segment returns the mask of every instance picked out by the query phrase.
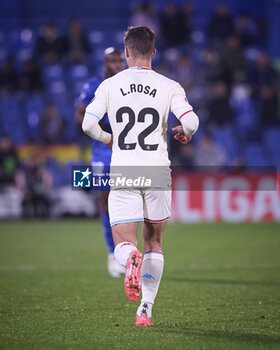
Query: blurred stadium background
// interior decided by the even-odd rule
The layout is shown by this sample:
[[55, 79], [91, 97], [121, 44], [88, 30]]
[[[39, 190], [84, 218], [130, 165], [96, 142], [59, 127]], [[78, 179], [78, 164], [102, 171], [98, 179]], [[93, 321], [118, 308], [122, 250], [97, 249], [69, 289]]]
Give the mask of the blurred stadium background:
[[[162, 1], [70, 0], [7, 0], [0, 3], [0, 349], [90, 349], [141, 350], [230, 349], [241, 350], [279, 349], [280, 339], [279, 295], [280, 289], [279, 223], [280, 217], [280, 178], [269, 166], [280, 167], [280, 126], [279, 97], [280, 43], [279, 36], [280, 0], [223, 0]], [[93, 75], [102, 75], [103, 50], [109, 46], [122, 47], [123, 32], [128, 25], [149, 24], [158, 35], [158, 52], [154, 64], [155, 69], [181, 82], [201, 121], [201, 125], [191, 144], [183, 147], [173, 141], [169, 130], [168, 137], [172, 162], [189, 173], [174, 175], [173, 222], [167, 225], [164, 241], [166, 266], [153, 317], [155, 325], [152, 329], [139, 330], [134, 327], [135, 305], [127, 303], [123, 291], [123, 281], [110, 278], [106, 270], [106, 251], [100, 221], [90, 219], [98, 216], [98, 195], [85, 191], [72, 191], [71, 186], [71, 165], [90, 164], [90, 141], [75, 121], [75, 101], [84, 82]], [[198, 171], [200, 165], [216, 170], [206, 174]], [[195, 191], [181, 191], [182, 187], [188, 189], [194, 184]], [[177, 121], [171, 115], [170, 126]], [[74, 221], [60, 217], [75, 217]]]
[[[257, 167], [280, 166], [280, 132], [279, 87], [280, 51], [279, 32], [280, 2], [276, 0], [229, 0], [221, 2], [217, 0], [169, 1], [118, 1], [108, 0], [100, 2], [90, 0], [74, 1], [11, 0], [0, 3], [0, 218], [83, 216], [95, 217], [98, 213], [98, 197], [87, 192], [71, 190], [71, 165], [90, 164], [90, 141], [81, 131], [80, 126], [75, 121], [75, 102], [85, 81], [93, 75], [102, 75], [103, 52], [106, 47], [115, 46], [122, 49], [123, 31], [130, 25], [146, 24], [151, 26], [157, 34], [158, 53], [153, 66], [156, 70], [179, 81], [183, 86], [201, 121], [201, 128], [190, 145], [184, 147], [173, 141], [169, 131], [169, 143], [172, 162], [189, 170], [201, 166], [214, 166], [222, 170], [229, 165], [251, 170]], [[173, 218], [179, 221], [239, 221], [280, 220], [279, 190], [248, 193], [235, 191], [227, 194], [220, 193], [212, 186], [208, 192], [175, 192]], [[256, 190], [263, 180], [263, 174], [257, 178], [257, 184], [247, 175], [243, 175], [242, 184], [232, 181], [231, 189]], [[201, 178], [201, 186], [206, 189], [207, 179]], [[210, 209], [214, 200], [218, 204], [214, 209]], [[170, 124], [177, 122], [171, 116]], [[218, 181], [213, 174], [212, 182]]]

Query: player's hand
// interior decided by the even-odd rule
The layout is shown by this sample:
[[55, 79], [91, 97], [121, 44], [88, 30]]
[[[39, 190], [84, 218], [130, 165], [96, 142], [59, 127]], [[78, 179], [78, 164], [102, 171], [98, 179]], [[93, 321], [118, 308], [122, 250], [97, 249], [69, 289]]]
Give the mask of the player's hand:
[[192, 137], [191, 135], [186, 135], [183, 130], [183, 127], [179, 125], [171, 129], [175, 133], [174, 138], [176, 140], [183, 144], [186, 144], [190, 142]]
[[113, 142], [113, 137], [111, 137], [110, 142], [107, 144], [109, 148], [112, 148]]

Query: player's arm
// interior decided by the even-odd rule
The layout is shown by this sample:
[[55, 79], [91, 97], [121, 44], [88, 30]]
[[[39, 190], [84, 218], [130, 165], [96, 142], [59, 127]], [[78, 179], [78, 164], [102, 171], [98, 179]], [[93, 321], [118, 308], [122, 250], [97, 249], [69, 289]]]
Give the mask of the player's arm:
[[188, 143], [197, 130], [199, 126], [199, 121], [198, 117], [189, 103], [186, 96], [184, 89], [178, 84], [174, 90], [171, 102], [171, 110], [179, 121], [181, 122], [181, 125], [176, 127], [172, 129], [175, 134], [174, 137], [177, 140], [182, 143]]
[[86, 108], [82, 126], [83, 131], [89, 136], [94, 139], [109, 145], [110, 147], [112, 144], [112, 136], [110, 133], [106, 132], [100, 127], [99, 122], [107, 111], [106, 94], [106, 85], [102, 82], [95, 93], [95, 97], [93, 100]]

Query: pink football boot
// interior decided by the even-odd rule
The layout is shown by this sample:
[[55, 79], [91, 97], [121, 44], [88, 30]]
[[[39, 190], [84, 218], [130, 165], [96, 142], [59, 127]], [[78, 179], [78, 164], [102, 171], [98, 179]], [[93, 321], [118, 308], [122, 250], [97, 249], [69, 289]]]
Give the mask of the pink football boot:
[[152, 320], [152, 318], [149, 318], [147, 315], [146, 311], [145, 310], [141, 312], [140, 316], [136, 315], [136, 320], [135, 325], [138, 327], [149, 327], [153, 325]]
[[126, 273], [124, 281], [124, 287], [127, 298], [131, 301], [137, 301], [140, 295], [141, 291], [141, 272], [142, 258], [142, 254], [139, 250], [135, 250], [130, 253], [126, 263]]

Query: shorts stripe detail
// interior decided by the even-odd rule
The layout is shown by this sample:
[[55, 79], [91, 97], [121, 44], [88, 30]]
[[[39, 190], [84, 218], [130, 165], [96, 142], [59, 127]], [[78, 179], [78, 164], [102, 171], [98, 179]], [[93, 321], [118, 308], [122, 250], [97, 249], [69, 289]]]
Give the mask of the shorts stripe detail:
[[193, 111], [193, 109], [190, 110], [184, 113], [178, 118], [179, 120], [185, 115], [188, 113]]
[[169, 216], [163, 219], [157, 220], [153, 220], [145, 218], [144, 217], [144, 221], [146, 221], [152, 223], [158, 223], [163, 222], [169, 219]]
[[119, 223], [134, 222], [140, 221], [144, 221], [144, 219], [142, 218], [136, 218], [132, 219], [128, 219], [118, 220], [110, 223], [111, 225], [112, 226]]
[[96, 114], [86, 111], [86, 114], [88, 114], [92, 115], [98, 119], [99, 120], [103, 119], [101, 117], [96, 115]]

